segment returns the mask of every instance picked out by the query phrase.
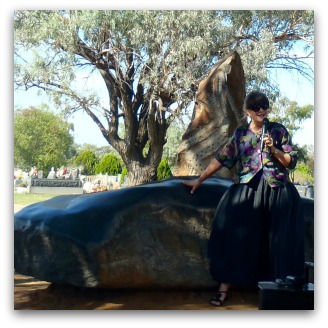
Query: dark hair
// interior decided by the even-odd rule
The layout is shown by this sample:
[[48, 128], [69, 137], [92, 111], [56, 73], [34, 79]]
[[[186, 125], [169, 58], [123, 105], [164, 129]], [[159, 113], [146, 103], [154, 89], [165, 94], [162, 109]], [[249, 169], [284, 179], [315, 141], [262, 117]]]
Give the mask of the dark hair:
[[264, 93], [257, 91], [251, 91], [246, 97], [244, 101], [244, 110], [249, 109], [251, 109], [257, 106], [266, 106], [268, 109], [269, 105], [269, 101], [267, 97]]

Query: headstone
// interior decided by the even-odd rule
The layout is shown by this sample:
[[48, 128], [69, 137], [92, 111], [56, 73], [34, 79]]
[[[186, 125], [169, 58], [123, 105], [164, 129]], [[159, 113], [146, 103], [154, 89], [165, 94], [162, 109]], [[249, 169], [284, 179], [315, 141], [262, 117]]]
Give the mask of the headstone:
[[56, 172], [54, 171], [54, 167], [52, 167], [50, 172], [49, 173], [47, 177], [49, 179], [55, 179], [56, 177]]
[[77, 179], [79, 175], [79, 170], [77, 167], [75, 170], [74, 168], [71, 172], [71, 178], [73, 179]]

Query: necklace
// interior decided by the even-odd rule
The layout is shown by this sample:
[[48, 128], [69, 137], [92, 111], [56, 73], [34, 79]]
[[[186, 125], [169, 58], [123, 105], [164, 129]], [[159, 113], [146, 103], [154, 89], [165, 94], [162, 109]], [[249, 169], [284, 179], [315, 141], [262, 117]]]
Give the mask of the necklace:
[[258, 134], [262, 132], [262, 128], [258, 129], [253, 128], [249, 127], [251, 131], [255, 134]]

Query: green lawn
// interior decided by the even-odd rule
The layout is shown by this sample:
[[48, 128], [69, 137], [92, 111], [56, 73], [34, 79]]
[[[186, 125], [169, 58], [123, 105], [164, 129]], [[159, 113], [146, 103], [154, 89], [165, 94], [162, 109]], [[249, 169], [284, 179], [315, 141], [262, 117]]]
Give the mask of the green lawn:
[[59, 196], [56, 194], [40, 194], [22, 193], [14, 193], [14, 204], [21, 205], [28, 205], [39, 202], [47, 200], [56, 196]]

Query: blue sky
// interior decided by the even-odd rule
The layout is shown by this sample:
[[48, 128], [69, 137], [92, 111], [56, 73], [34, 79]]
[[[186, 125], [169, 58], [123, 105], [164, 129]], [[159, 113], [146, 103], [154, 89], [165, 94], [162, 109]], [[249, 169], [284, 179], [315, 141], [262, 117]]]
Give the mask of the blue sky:
[[[300, 79], [286, 72], [283, 71], [279, 73], [279, 82], [282, 93], [291, 100], [295, 100], [300, 106], [308, 105], [309, 104], [314, 105], [314, 85], [304, 78]], [[295, 135], [292, 142], [302, 145], [314, 145], [314, 136], [315, 116], [313, 115], [310, 119], [306, 120], [302, 125], [302, 127]]]

